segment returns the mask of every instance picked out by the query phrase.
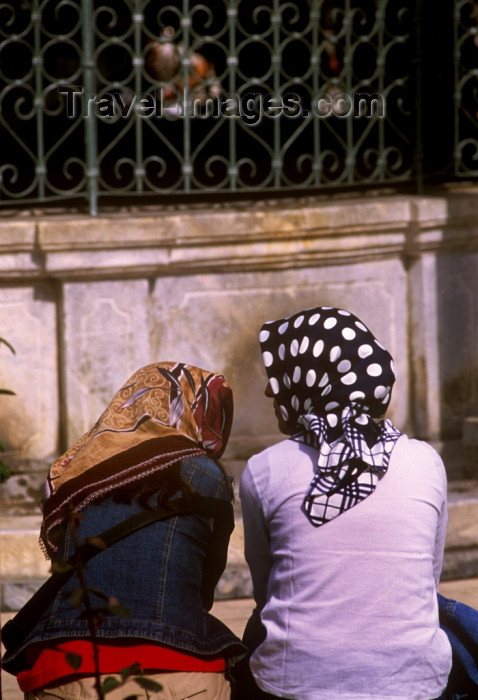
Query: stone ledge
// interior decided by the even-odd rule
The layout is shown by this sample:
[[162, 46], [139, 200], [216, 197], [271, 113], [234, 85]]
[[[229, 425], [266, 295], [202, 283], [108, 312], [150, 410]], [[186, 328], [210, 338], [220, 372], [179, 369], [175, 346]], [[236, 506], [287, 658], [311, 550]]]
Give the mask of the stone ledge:
[[441, 576], [441, 580], [446, 581], [473, 578], [478, 577], [478, 546], [468, 548], [449, 550], [445, 550], [445, 556]]
[[449, 485], [448, 506], [448, 520], [445, 555], [442, 576], [443, 581], [461, 578], [470, 578], [478, 576], [478, 481], [461, 480], [463, 481], [451, 481]]
[[448, 515], [447, 538], [447, 546], [451, 549], [464, 548], [478, 543], [478, 480], [473, 480], [461, 479], [463, 480], [449, 481], [448, 490]]
[[478, 249], [478, 217], [476, 213], [476, 191], [466, 193], [429, 197], [395, 195], [374, 200], [354, 199], [324, 203], [310, 200], [293, 205], [258, 203], [249, 207], [231, 206], [207, 210], [181, 210], [176, 213], [160, 211], [143, 215], [121, 214], [95, 217], [83, 216], [41, 217], [27, 221], [0, 221], [0, 276], [6, 280], [52, 277], [74, 279], [88, 279], [99, 275], [103, 277], [146, 275], [163, 271], [174, 274], [232, 269], [239, 271], [264, 270], [330, 265], [400, 256], [413, 257], [424, 251], [458, 247]]
[[1, 583], [13, 583], [19, 581], [26, 581], [30, 579], [45, 579], [49, 576], [50, 570], [49, 561], [45, 558], [38, 541], [41, 518], [37, 515], [13, 517], [1, 518], [0, 544], [1, 554]]

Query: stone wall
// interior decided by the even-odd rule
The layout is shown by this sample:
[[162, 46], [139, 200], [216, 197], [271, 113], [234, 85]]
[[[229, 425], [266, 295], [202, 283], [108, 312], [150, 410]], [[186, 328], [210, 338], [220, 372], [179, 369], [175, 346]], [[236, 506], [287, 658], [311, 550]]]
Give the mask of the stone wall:
[[433, 441], [442, 450], [450, 470], [459, 469], [457, 453], [464, 417], [478, 414], [478, 276], [478, 189], [433, 197], [399, 196], [321, 201], [313, 199], [137, 213], [125, 210], [98, 217], [64, 215], [4, 217], [0, 222], [0, 334], [15, 347], [16, 355], [0, 345], [0, 386], [15, 390], [16, 397], [0, 396], [0, 438], [7, 450], [4, 458], [14, 474], [2, 487], [4, 509], [11, 513], [35, 510], [47, 467], [56, 455], [92, 425], [116, 390], [141, 365], [160, 360], [180, 360], [224, 372], [235, 392], [235, 424], [225, 459], [239, 467], [248, 456], [278, 438], [274, 417], [263, 392], [265, 381], [257, 339], [261, 322], [319, 304], [342, 306], [359, 315], [395, 356], [399, 377], [389, 414], [397, 425], [415, 435]]

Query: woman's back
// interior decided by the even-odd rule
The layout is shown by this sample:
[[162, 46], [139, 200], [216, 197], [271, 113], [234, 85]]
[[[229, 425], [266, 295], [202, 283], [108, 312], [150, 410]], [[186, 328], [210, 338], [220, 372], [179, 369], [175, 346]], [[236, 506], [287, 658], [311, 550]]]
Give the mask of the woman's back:
[[289, 439], [251, 458], [241, 479], [241, 495], [246, 532], [246, 555], [252, 571], [255, 595], [267, 633], [266, 641], [252, 655], [251, 668], [262, 688], [279, 696], [312, 700], [342, 698], [429, 698], [440, 695], [451, 666], [451, 651], [445, 634], [439, 629], [436, 595], [446, 524], [446, 479], [442, 462], [434, 450], [427, 445], [401, 435], [392, 453], [389, 469], [371, 496], [322, 527], [314, 528], [301, 510], [305, 491], [312, 478], [317, 461], [316, 450]]
[[[233, 520], [226, 478], [216, 463], [208, 457], [195, 457], [181, 462], [180, 477], [202, 496], [217, 499], [225, 505], [222, 517], [217, 518], [195, 515], [182, 515], [153, 523], [131, 534], [108, 549], [97, 554], [85, 570], [87, 587], [116, 600], [128, 610], [128, 617], [108, 616], [97, 629], [98, 639], [141, 639], [173, 646], [195, 653], [211, 654], [221, 651], [229, 644], [236, 641], [225, 626], [206, 612], [212, 603], [217, 578], [213, 575], [222, 571], [226, 553], [218, 544], [218, 538], [228, 538], [233, 526]], [[59, 593], [37, 628], [35, 642], [63, 637], [66, 624], [70, 635], [88, 636], [88, 623], [70, 603], [69, 594], [80, 585], [75, 575]], [[90, 505], [83, 511], [77, 534], [79, 542], [96, 535], [142, 510], [136, 498], [129, 504], [118, 502], [111, 496], [97, 504]], [[70, 524], [66, 539], [61, 548], [66, 558], [72, 554], [74, 546]], [[98, 605], [102, 599], [92, 594], [93, 602]]]

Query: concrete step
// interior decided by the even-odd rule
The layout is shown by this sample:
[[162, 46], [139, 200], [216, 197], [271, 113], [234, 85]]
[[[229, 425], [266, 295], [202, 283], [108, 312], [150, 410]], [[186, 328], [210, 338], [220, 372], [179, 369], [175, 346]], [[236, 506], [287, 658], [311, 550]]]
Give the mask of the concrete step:
[[444, 564], [442, 572], [442, 580], [447, 581], [455, 579], [464, 579], [478, 576], [478, 480], [458, 480], [449, 482], [448, 503], [448, 520], [446, 544]]
[[[41, 519], [39, 515], [13, 516], [0, 518], [0, 549], [1, 611], [17, 611], [50, 574], [49, 563], [44, 556], [38, 542], [38, 538]], [[442, 577], [442, 581], [448, 581], [478, 577], [478, 481], [451, 481], [449, 485], [449, 515], [445, 556]], [[240, 504], [236, 499], [236, 526], [231, 538], [226, 569], [218, 585], [217, 592], [217, 600], [249, 597], [253, 594], [249, 572], [243, 556], [243, 531]]]
[[50, 564], [46, 559], [39, 545], [39, 532], [41, 520], [40, 515], [26, 515], [24, 516], [4, 516], [0, 518], [0, 558], [1, 604], [1, 611], [18, 610], [38, 587], [50, 575]]

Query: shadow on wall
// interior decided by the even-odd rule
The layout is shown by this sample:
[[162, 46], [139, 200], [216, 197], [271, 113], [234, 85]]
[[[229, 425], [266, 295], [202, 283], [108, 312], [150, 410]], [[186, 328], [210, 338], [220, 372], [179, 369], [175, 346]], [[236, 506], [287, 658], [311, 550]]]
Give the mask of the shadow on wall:
[[[478, 478], [478, 467], [476, 459], [478, 443], [478, 433], [467, 419], [478, 416], [478, 357], [476, 349], [478, 345], [478, 252], [476, 248], [476, 212], [473, 208], [473, 201], [456, 195], [449, 195], [447, 202], [448, 208], [447, 218], [450, 223], [443, 231], [440, 254], [436, 256], [436, 272], [435, 291], [436, 297], [437, 331], [439, 418], [440, 437], [444, 442], [443, 454], [449, 473], [455, 473], [457, 478]], [[464, 430], [465, 422], [472, 430]]]
[[[448, 199], [448, 219], [451, 223], [443, 232], [444, 240], [443, 253], [436, 258], [436, 297], [437, 305], [439, 374], [441, 403], [440, 410], [441, 414], [440, 425], [442, 439], [459, 439], [462, 435], [464, 417], [478, 415], [478, 260], [478, 252], [476, 248], [476, 239], [470, 235], [476, 227], [476, 210], [472, 209], [473, 202], [451, 194]], [[463, 238], [469, 238], [469, 248], [463, 245]], [[460, 252], [456, 252], [456, 245], [460, 245]], [[455, 229], [453, 224], [455, 220], [459, 226]]]

